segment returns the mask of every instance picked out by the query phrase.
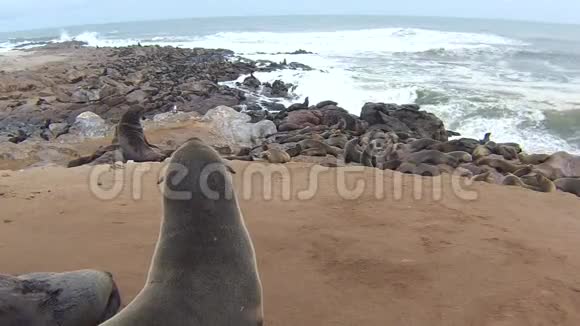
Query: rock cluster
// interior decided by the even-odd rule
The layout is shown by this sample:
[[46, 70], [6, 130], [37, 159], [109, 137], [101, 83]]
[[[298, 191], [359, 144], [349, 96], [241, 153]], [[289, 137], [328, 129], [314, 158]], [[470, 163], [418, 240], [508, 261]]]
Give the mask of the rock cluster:
[[[98, 49], [80, 48], [75, 44], [73, 48], [67, 47], [67, 51], [74, 51], [76, 61], [46, 66], [39, 71], [23, 71], [4, 73], [0, 79], [0, 136], [5, 136], [19, 142], [29, 137], [52, 139], [70, 130], [78, 115], [85, 112], [95, 113], [110, 124], [116, 123], [122, 114], [132, 106], [139, 105], [145, 109], [145, 117], [169, 111], [176, 107], [181, 111], [204, 114], [209, 110], [222, 105], [233, 107], [245, 103], [245, 92], [219, 84], [220, 82], [234, 80], [243, 75], [258, 71], [271, 71], [277, 69], [296, 69], [311, 68], [294, 63], [288, 64], [261, 61], [257, 62], [235, 57], [232, 51], [220, 49], [186, 49], [153, 46], [149, 47], [102, 48]], [[288, 91], [286, 84], [276, 84], [270, 88], [274, 96], [286, 96]], [[245, 85], [252, 88], [260, 87], [261, 83], [256, 78], [247, 78]], [[39, 50], [49, 53], [60, 53], [63, 49], [59, 47]], [[54, 133], [49, 130], [52, 123], [58, 131]]]

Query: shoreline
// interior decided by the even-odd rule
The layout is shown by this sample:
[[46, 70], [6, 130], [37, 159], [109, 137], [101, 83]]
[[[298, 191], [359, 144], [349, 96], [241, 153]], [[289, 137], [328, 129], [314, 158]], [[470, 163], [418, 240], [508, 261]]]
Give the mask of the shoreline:
[[[560, 190], [577, 193], [574, 187], [560, 186], [564, 179], [580, 177], [580, 157], [557, 151], [551, 155], [529, 153], [517, 143], [496, 143], [491, 133], [479, 139], [466, 138], [446, 128], [442, 120], [415, 104], [365, 103], [359, 115], [352, 114], [333, 101], [295, 103], [287, 107], [280, 103], [281, 99], [292, 99], [293, 85], [280, 80], [263, 84], [253, 73], [286, 70], [305, 71], [313, 68], [296, 62], [254, 61], [236, 56], [232, 51], [223, 49], [187, 49], [153, 46], [137, 46], [121, 48], [88, 48], [77, 41], [48, 46], [27, 56], [14, 56], [35, 62], [60, 55], [60, 62], [49, 61], [36, 68], [0, 73], [0, 168], [14, 169], [40, 166], [115, 163], [115, 147], [100, 153], [104, 145], [119, 146], [111, 141], [121, 117], [131, 110], [138, 109], [147, 134], [153, 133], [159, 149], [169, 153], [177, 149], [187, 138], [170, 132], [179, 128], [186, 135], [197, 129], [197, 134], [212, 135], [204, 140], [218, 149], [229, 160], [261, 161], [272, 152], [281, 153], [268, 160], [272, 163], [284, 163], [289, 161], [312, 162], [334, 167], [362, 165], [433, 177], [450, 174], [498, 184], [517, 185], [537, 191], [550, 192]], [[225, 81], [236, 88], [225, 86]]]

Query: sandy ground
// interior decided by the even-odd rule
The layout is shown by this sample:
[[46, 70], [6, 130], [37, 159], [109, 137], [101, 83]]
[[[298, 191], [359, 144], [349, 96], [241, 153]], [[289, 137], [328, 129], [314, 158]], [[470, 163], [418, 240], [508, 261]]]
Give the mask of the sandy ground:
[[0, 52], [0, 71], [10, 72], [15, 71], [31, 69], [47, 64], [64, 61], [72, 57], [64, 52], [56, 54], [39, 53], [34, 51], [8, 51], [6, 52]]
[[[347, 174], [346, 183], [350, 188], [361, 181], [367, 186], [358, 198], [343, 193], [337, 168], [320, 174], [313, 199], [300, 197], [309, 186], [311, 165], [297, 163], [287, 164], [289, 179], [266, 173], [266, 184], [272, 184], [272, 200], [267, 199], [268, 189], [259, 177], [251, 178], [250, 169], [271, 173], [280, 166], [252, 165], [245, 162], [233, 162], [238, 197], [256, 248], [263, 285], [266, 325], [459, 325], [580, 325], [580, 200], [573, 195], [537, 193], [522, 189], [483, 184], [465, 188], [476, 193], [478, 199], [471, 201], [461, 199], [466, 193], [453, 192], [448, 178], [443, 180], [440, 200], [434, 200], [430, 189], [431, 179], [417, 178], [426, 190], [422, 199], [415, 199], [413, 193], [418, 188], [413, 177], [390, 172], [377, 176], [378, 171], [369, 169]], [[70, 169], [52, 168], [0, 172], [0, 257], [2, 272], [15, 274], [37, 271], [59, 271], [94, 268], [112, 271], [120, 286], [125, 303], [130, 301], [143, 285], [157, 235], [162, 210], [157, 181], [161, 164], [129, 164], [123, 169], [104, 168], [101, 183], [104, 188], [111, 186], [114, 171], [126, 176], [123, 191], [112, 200], [99, 199], [89, 188], [90, 167]], [[138, 168], [152, 168], [143, 178], [130, 178]], [[392, 189], [402, 177], [402, 198], [398, 199]], [[290, 185], [289, 199], [285, 197], [282, 185]], [[387, 198], [377, 195], [383, 185]]]

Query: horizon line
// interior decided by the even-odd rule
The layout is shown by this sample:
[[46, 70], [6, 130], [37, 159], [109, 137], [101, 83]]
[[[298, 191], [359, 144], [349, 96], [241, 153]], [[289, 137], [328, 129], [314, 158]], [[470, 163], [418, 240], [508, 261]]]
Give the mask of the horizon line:
[[139, 19], [120, 21], [97, 23], [76, 24], [70, 25], [42, 27], [38, 28], [3, 31], [0, 30], [0, 34], [4, 34], [30, 32], [58, 29], [63, 30], [69, 28], [77, 28], [87, 26], [100, 26], [120, 24], [147, 23], [186, 20], [220, 19], [227, 18], [247, 18], [268, 17], [272, 18], [279, 17], [387, 17], [410, 18], [443, 19], [471, 20], [490, 21], [496, 21], [535, 24], [566, 26], [575, 26], [580, 27], [580, 23], [547, 21], [526, 19], [506, 18], [472, 17], [450, 16], [413, 15], [381, 14], [306, 14], [281, 14], [269, 15], [263, 14], [249, 15], [232, 15], [210, 16], [195, 16], [172, 18]]

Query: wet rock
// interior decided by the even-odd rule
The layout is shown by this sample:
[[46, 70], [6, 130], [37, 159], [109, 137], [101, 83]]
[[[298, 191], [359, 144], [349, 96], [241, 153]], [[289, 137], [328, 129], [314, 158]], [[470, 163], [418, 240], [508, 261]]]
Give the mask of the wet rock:
[[291, 84], [287, 84], [280, 80], [276, 80], [271, 84], [265, 84], [265, 95], [273, 97], [278, 97], [285, 98], [289, 96], [289, 93], [290, 89], [294, 86]]
[[245, 78], [242, 84], [246, 87], [253, 89], [257, 89], [261, 86], [261, 82], [252, 74], [251, 75]]

